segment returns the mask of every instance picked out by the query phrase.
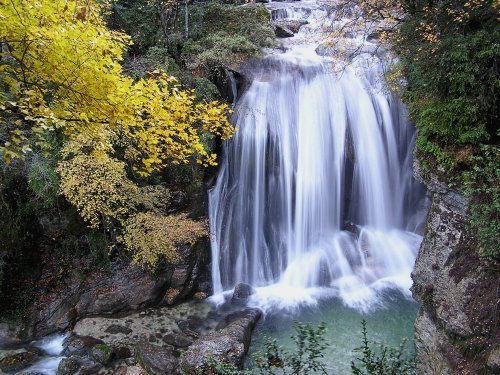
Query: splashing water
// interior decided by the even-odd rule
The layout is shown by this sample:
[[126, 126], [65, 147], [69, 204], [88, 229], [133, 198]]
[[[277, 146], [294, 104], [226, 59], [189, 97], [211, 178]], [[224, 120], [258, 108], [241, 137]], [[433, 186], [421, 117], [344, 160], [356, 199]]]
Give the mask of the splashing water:
[[39, 349], [45, 354], [47, 355], [23, 371], [27, 373], [34, 373], [48, 375], [53, 375], [57, 373], [58, 366], [64, 357], [62, 355], [64, 340], [69, 336], [66, 334], [55, 334], [44, 338], [39, 341], [33, 343], [33, 345]]

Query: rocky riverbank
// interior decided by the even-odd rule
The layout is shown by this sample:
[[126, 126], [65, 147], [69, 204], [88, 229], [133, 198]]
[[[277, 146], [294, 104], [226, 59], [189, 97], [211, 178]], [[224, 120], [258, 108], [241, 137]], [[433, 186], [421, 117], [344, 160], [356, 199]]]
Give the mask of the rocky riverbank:
[[[208, 266], [210, 256], [208, 239], [203, 239], [193, 246], [185, 246], [180, 249], [182, 255], [178, 264], [167, 267], [162, 271], [155, 275], [145, 271], [123, 259], [118, 258], [113, 262], [108, 270], [94, 270], [82, 277], [77, 264], [73, 265], [69, 276], [56, 285], [39, 282], [36, 291], [36, 300], [22, 324], [5, 322], [0, 322], [0, 346], [9, 346], [25, 343], [53, 333], [70, 329], [79, 321], [89, 316], [122, 314], [139, 310], [152, 306], [170, 306], [189, 297], [195, 299], [205, 299], [211, 292], [211, 286]], [[43, 271], [49, 274], [53, 272], [50, 268]], [[45, 280], [42, 274], [41, 281]]]
[[7, 373], [19, 373], [32, 374], [55, 373], [62, 375], [106, 373], [123, 375], [128, 374], [188, 374], [209, 373], [213, 361], [223, 362], [242, 367], [245, 355], [249, 348], [252, 332], [262, 313], [257, 309], [243, 307], [239, 298], [216, 309], [212, 304], [204, 301], [191, 301], [168, 307], [149, 308], [130, 314], [105, 317], [89, 317], [79, 320], [65, 336], [59, 335], [45, 339], [43, 343], [34, 342], [17, 349], [7, 350], [0, 353], [0, 370]]

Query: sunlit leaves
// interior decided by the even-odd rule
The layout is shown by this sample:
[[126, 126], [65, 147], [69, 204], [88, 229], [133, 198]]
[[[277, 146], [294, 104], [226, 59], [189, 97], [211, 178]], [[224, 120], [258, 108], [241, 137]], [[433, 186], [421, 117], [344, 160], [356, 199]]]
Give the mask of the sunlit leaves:
[[[145, 79], [135, 82], [124, 74], [120, 64], [123, 53], [130, 43], [129, 36], [107, 29], [102, 17], [106, 4], [95, 0], [82, 1], [44, 0], [36, 1], [12, 0], [1, 4], [0, 42], [2, 43], [0, 73], [5, 79], [7, 86], [0, 105], [6, 108], [7, 116], [3, 116], [2, 133], [9, 133], [8, 138], [0, 147], [0, 152], [7, 161], [29, 151], [25, 146], [29, 138], [35, 138], [38, 145], [43, 146], [48, 133], [56, 131], [66, 137], [106, 153], [112, 153], [116, 143], [127, 146], [127, 153], [135, 169], [142, 174], [148, 174], [171, 163], [183, 163], [193, 156], [202, 164], [214, 164], [214, 159], [200, 140], [205, 131], [224, 136], [230, 136], [233, 130], [227, 119], [228, 108], [214, 103], [195, 104], [193, 93], [182, 91], [173, 79], [160, 72], [156, 72]], [[8, 121], [12, 116], [24, 120], [18, 128]], [[7, 96], [15, 99], [6, 101]]]

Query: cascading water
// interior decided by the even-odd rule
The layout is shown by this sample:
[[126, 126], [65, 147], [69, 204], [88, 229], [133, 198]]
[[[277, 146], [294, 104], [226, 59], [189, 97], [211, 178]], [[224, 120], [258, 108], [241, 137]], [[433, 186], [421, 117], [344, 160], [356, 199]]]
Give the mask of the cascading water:
[[[255, 64], [250, 74], [253, 83], [237, 103], [233, 120], [238, 130], [234, 138], [225, 144], [223, 159], [216, 184], [210, 192], [210, 221], [211, 225], [214, 293], [218, 294], [231, 289], [241, 281], [258, 288], [252, 301], [264, 307], [268, 304], [292, 306], [302, 303], [314, 303], [320, 295], [337, 295], [348, 305], [364, 310], [378, 301], [377, 290], [396, 287], [408, 294], [411, 283], [410, 275], [421, 238], [417, 233], [421, 222], [418, 209], [425, 194], [421, 186], [413, 180], [411, 172], [411, 155], [414, 130], [408, 122], [405, 110], [400, 101], [386, 92], [376, 79], [381, 76], [382, 64], [378, 62], [367, 67], [366, 60], [360, 59], [340, 74], [331, 72], [331, 63], [314, 53], [315, 45], [301, 45], [291, 46], [285, 54], [274, 54]], [[310, 9], [299, 13], [313, 19], [320, 10]], [[280, 19], [289, 14], [295, 16], [298, 12], [281, 10]]]

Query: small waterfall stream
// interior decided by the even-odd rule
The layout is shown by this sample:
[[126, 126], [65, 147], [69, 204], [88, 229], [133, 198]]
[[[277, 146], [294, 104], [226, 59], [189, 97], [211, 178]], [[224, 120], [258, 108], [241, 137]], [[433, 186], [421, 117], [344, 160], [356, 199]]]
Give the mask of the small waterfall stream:
[[309, 2], [304, 10], [295, 9], [296, 4], [282, 4], [272, 12], [273, 18], [304, 17], [310, 23], [286, 43], [286, 53], [273, 53], [254, 65], [249, 73], [252, 83], [236, 104], [233, 122], [238, 130], [234, 138], [224, 144], [224, 154], [216, 184], [209, 193], [214, 287], [215, 295], [230, 290], [241, 281], [258, 288], [252, 302], [264, 308], [269, 305], [290, 306], [305, 303], [314, 303], [323, 296], [339, 296], [346, 305], [365, 310], [377, 303], [379, 292], [387, 288], [396, 288], [408, 295], [411, 284], [410, 275], [421, 239], [418, 233], [423, 217], [421, 207], [426, 192], [413, 179], [411, 170], [414, 130], [408, 121], [404, 105], [379, 83], [384, 67], [381, 60], [361, 54], [348, 68], [339, 73], [332, 72], [332, 62], [313, 52], [318, 44], [318, 22], [327, 12], [314, 2]]

